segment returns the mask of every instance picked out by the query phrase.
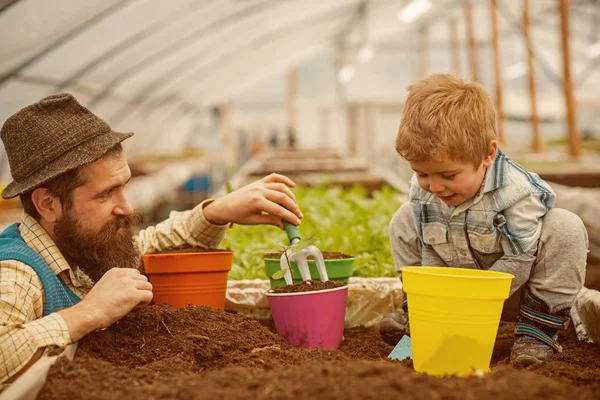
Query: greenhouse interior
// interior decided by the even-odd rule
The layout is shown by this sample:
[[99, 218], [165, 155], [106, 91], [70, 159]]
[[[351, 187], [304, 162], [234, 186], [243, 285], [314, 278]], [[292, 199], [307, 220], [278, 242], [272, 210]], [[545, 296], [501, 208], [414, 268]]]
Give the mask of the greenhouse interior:
[[374, 399], [598, 399], [600, 383], [600, 0], [0, 0], [0, 315], [0, 399]]

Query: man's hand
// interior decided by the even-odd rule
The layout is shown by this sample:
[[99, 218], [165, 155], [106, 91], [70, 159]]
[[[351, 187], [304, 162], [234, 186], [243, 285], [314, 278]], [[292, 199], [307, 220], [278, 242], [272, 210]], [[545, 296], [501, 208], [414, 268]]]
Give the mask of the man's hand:
[[243, 187], [215, 200], [211, 203], [205, 206], [203, 211], [206, 219], [213, 224], [222, 225], [229, 223], [235, 223], [243, 225], [252, 225], [265, 224], [274, 225], [283, 229], [282, 218], [296, 225], [300, 225], [300, 220], [303, 216], [290, 187], [296, 187], [295, 183], [285, 176], [273, 173], [258, 181]]
[[112, 268], [99, 280], [81, 302], [71, 307], [58, 312], [66, 321], [73, 343], [94, 330], [107, 327], [121, 318], [138, 305], [148, 303], [153, 299], [152, 287], [147, 278], [136, 269], [126, 268]]

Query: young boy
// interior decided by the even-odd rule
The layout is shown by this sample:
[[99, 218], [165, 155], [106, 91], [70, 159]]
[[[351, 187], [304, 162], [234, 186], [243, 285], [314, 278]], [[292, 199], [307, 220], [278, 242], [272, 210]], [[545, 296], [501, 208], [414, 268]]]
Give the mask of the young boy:
[[[396, 267], [415, 265], [475, 268], [514, 274], [510, 295], [524, 285], [519, 316], [515, 326], [515, 341], [510, 358], [513, 363], [528, 365], [547, 360], [562, 349], [557, 340], [559, 330], [566, 329], [569, 322], [569, 310], [584, 281], [588, 243], [587, 232], [580, 218], [566, 210], [553, 208], [555, 195], [550, 186], [535, 174], [526, 171], [500, 151], [496, 139], [494, 106], [482, 86], [476, 83], [465, 83], [453, 75], [433, 75], [410, 87], [396, 141], [396, 151], [409, 162], [415, 174], [411, 180], [409, 202], [401, 206], [390, 222], [390, 240]], [[404, 334], [409, 333], [408, 314], [404, 303], [405, 314], [395, 313], [385, 315], [380, 324], [381, 338], [394, 345]]]

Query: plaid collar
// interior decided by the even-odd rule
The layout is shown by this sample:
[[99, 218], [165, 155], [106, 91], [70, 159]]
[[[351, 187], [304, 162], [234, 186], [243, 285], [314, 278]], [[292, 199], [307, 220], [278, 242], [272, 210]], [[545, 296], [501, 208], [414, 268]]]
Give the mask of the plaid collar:
[[484, 193], [486, 193], [507, 185], [507, 175], [508, 161], [507, 157], [503, 151], [498, 148], [492, 165], [488, 169], [485, 179]]
[[77, 274], [73, 271], [55, 243], [48, 233], [37, 220], [25, 212], [23, 212], [19, 226], [19, 230], [22, 237], [27, 245], [39, 254], [57, 276], [63, 272], [67, 273], [73, 286], [78, 287], [85, 285], [84, 279], [82, 280], [80, 268], [77, 268]]

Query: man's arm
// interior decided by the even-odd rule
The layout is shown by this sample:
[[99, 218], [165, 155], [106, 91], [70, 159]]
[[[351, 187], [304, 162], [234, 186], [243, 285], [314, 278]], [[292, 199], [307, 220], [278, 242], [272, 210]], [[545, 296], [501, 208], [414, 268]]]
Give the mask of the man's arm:
[[29, 369], [43, 354], [45, 349], [42, 348], [37, 350], [23, 368], [9, 378], [5, 383], [12, 383]]
[[136, 238], [136, 246], [142, 254], [152, 253], [187, 246], [205, 248], [216, 248], [224, 237], [228, 226], [232, 223], [247, 225], [267, 224], [277, 226], [283, 229], [282, 218], [299, 226], [302, 214], [290, 189], [296, 184], [284, 175], [272, 174], [262, 179], [245, 186], [220, 198], [207, 200], [191, 210], [180, 212], [172, 212], [168, 219], [154, 226], [141, 231]]
[[1, 273], [0, 308], [2, 312], [2, 325], [0, 329], [0, 364], [5, 367], [0, 369], [0, 383], [16, 375], [23, 373], [36, 359], [40, 350], [50, 346], [63, 347], [78, 340], [94, 330], [107, 327], [122, 317], [139, 304], [149, 303], [152, 299], [152, 287], [147, 278], [134, 269], [114, 268], [108, 271], [96, 284], [80, 303], [42, 318], [36, 319], [34, 302], [41, 301], [42, 290], [41, 283], [32, 268], [22, 263], [10, 260], [2, 262], [0, 269]]
[[56, 313], [40, 318], [43, 310], [43, 286], [38, 276], [32, 268], [21, 262], [14, 260], [5, 260], [0, 262], [0, 313], [1, 317], [0, 334], [0, 366], [0, 382], [4, 382], [9, 378], [22, 371], [40, 356], [44, 348], [51, 346], [63, 347], [70, 343], [68, 328], [63, 319]]

